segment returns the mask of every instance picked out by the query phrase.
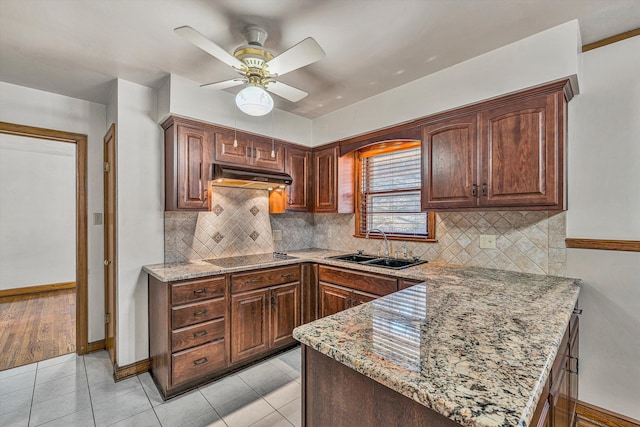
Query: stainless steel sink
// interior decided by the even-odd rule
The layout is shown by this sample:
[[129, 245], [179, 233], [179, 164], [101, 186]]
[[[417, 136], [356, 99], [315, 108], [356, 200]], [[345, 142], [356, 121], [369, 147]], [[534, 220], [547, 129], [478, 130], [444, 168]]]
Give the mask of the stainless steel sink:
[[403, 269], [428, 262], [425, 260], [393, 259], [389, 258], [383, 258], [371, 255], [357, 254], [349, 254], [345, 255], [341, 255], [326, 257], [331, 259], [349, 262], [365, 265], [369, 265], [391, 269]]
[[327, 257], [328, 259], [332, 259], [344, 261], [357, 263], [361, 263], [378, 259], [378, 257], [372, 255], [354, 254], [349, 254], [345, 255], [340, 255]]
[[424, 260], [419, 260], [397, 259], [393, 259], [382, 258], [369, 261], [363, 264], [370, 265], [392, 269], [402, 269], [425, 263], [428, 261]]

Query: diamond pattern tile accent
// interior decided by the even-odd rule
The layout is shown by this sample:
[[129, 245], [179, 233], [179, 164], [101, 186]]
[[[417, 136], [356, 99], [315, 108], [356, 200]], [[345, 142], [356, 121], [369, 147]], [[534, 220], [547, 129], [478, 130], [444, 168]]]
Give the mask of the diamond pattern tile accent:
[[255, 205], [250, 208], [250, 212], [255, 216], [260, 212], [259, 207], [258, 209]]
[[249, 236], [251, 236], [249, 237], [255, 241], [257, 240], [260, 235], [259, 233], [254, 230]]
[[213, 237], [213, 239], [216, 243], [220, 243], [224, 237], [221, 233], [217, 232]]
[[224, 210], [224, 208], [218, 204], [212, 208], [212, 212], [215, 213], [216, 216], [220, 216]]

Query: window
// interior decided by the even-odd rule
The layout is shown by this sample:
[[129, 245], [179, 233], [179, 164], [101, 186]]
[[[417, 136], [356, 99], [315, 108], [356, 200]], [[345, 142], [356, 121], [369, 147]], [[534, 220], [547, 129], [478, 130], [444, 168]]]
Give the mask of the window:
[[389, 238], [408, 240], [422, 240], [433, 239], [433, 215], [421, 211], [421, 156], [420, 141], [397, 141], [378, 144], [359, 151], [357, 155], [357, 199], [356, 236], [363, 237], [371, 230], [371, 236], [380, 235], [375, 229], [383, 230]]

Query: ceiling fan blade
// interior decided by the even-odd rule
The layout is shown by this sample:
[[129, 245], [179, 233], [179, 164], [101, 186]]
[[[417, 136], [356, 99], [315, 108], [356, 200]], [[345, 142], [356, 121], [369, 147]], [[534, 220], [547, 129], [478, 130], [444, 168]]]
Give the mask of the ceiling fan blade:
[[198, 31], [189, 26], [184, 26], [173, 29], [175, 30], [173, 31], [197, 47], [203, 50], [223, 62], [237, 69], [242, 69], [243, 63], [219, 46], [208, 39]]
[[308, 37], [268, 62], [268, 69], [271, 74], [280, 76], [287, 73], [310, 64], [319, 60], [325, 56], [325, 52], [313, 38]]
[[268, 84], [266, 89], [271, 92], [283, 98], [292, 102], [298, 102], [309, 94], [301, 90], [278, 81], [273, 81]]
[[247, 80], [238, 78], [239, 79], [234, 79], [216, 82], [200, 85], [200, 87], [205, 87], [211, 89], [215, 89], [220, 90], [240, 85], [246, 82], [246, 81]]

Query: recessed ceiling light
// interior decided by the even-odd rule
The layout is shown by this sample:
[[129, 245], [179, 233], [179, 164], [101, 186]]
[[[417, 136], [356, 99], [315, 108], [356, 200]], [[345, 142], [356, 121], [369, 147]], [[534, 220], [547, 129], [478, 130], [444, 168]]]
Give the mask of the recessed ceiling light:
[[397, 70], [394, 74], [396, 75], [400, 75], [404, 73], [405, 71], [405, 69], [401, 69]]
[[426, 62], [430, 62], [438, 58], [436, 57], [438, 56], [432, 56], [428, 58], [424, 61]]
[[344, 97], [342, 95], [338, 95], [337, 97], [336, 95], [336, 99], [341, 99]]
[[322, 107], [325, 105], [323, 104], [317, 104], [318, 107]]

